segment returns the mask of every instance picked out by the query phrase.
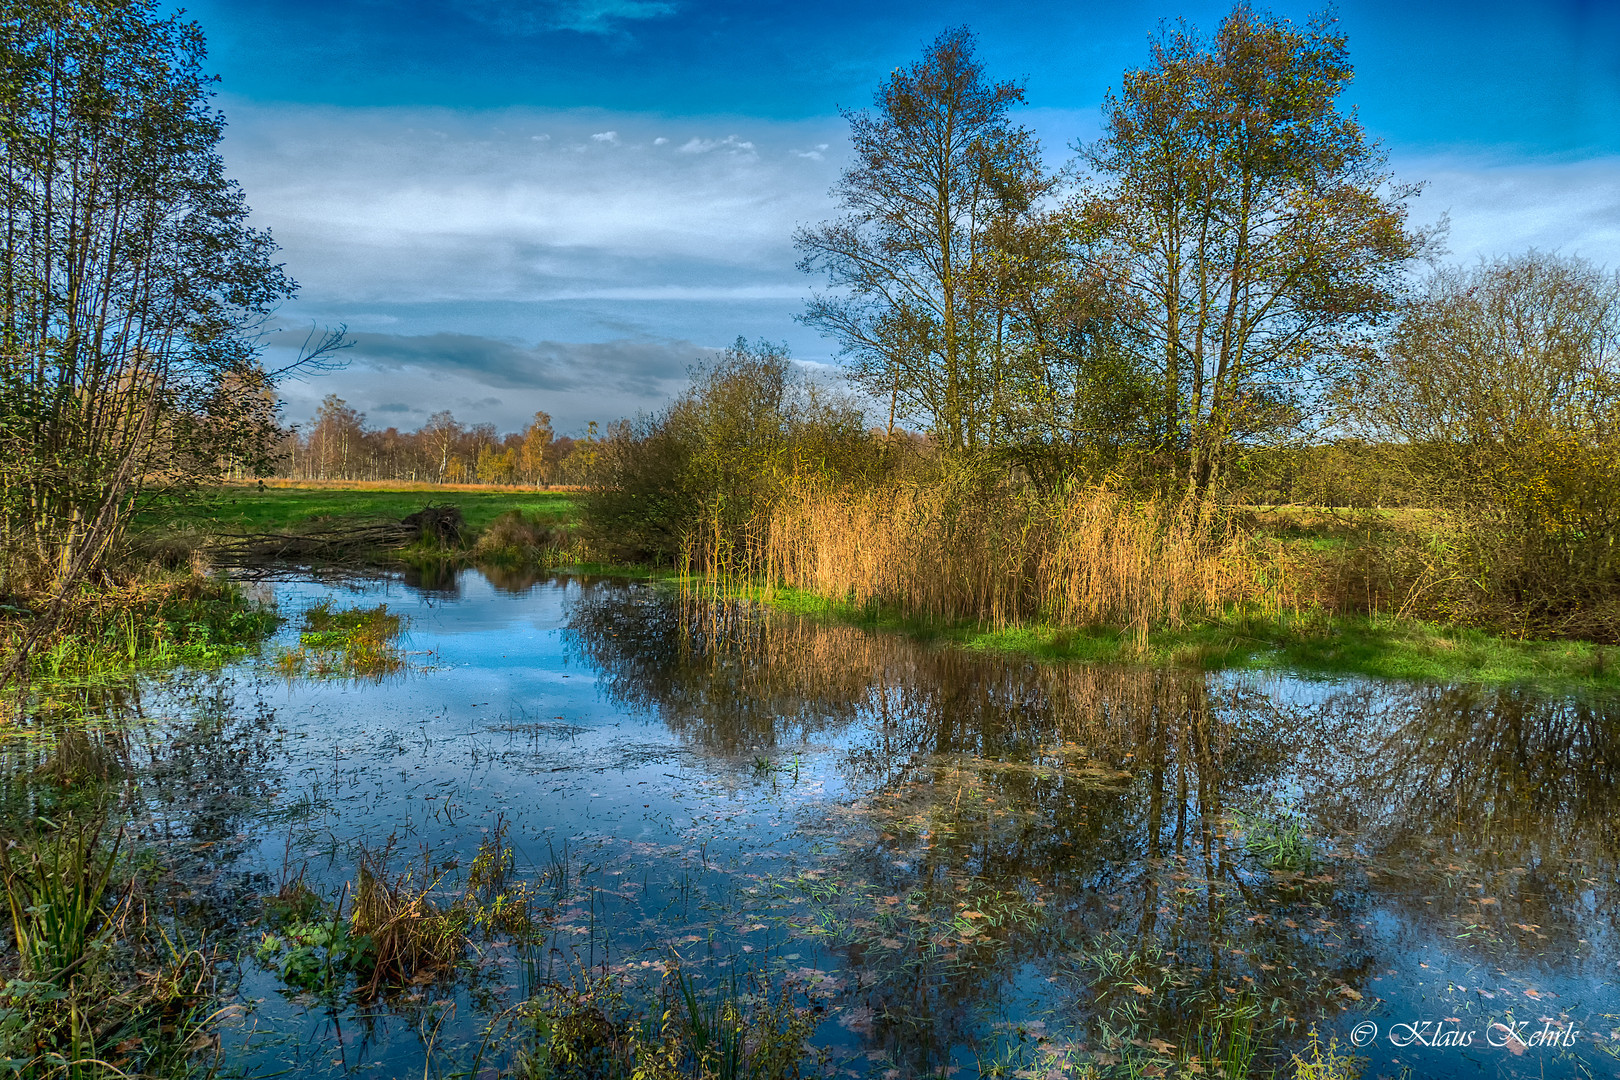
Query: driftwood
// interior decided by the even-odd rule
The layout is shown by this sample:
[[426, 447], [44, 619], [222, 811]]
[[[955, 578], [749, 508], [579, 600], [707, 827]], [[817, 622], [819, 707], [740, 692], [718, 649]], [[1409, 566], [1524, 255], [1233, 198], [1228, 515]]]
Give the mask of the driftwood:
[[247, 566], [287, 560], [339, 563], [357, 561], [376, 551], [401, 548], [428, 537], [445, 544], [460, 543], [464, 522], [457, 506], [427, 506], [399, 521], [335, 521], [310, 524], [296, 532], [263, 532], [215, 535], [205, 547], [214, 563], [229, 566]]

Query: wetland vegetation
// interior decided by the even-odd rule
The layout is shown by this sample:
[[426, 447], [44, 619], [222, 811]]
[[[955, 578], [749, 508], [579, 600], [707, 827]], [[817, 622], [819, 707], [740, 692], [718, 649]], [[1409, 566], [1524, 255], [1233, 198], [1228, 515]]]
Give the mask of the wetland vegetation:
[[662, 411], [559, 439], [545, 413], [508, 437], [439, 412], [416, 432], [378, 431], [335, 396], [302, 433], [276, 415], [276, 380], [336, 362], [344, 332], [315, 330], [289, 369], [267, 370], [258, 331], [293, 289], [223, 168], [197, 28], [143, 0], [26, 3], [5, 27], [5, 275], [0, 284], [0, 619], [6, 723], [0, 734], [0, 866], [10, 940], [0, 959], [0, 1065], [20, 1077], [398, 1075], [648, 1080], [828, 1077], [1584, 1077], [1615, 1074], [1620, 1048], [1616, 761], [1620, 679], [1620, 279], [1584, 261], [1533, 253], [1427, 273], [1436, 236], [1408, 226], [1410, 198], [1338, 97], [1352, 76], [1344, 36], [1326, 19], [1299, 26], [1240, 6], [1210, 36], [1173, 26], [1109, 99], [1076, 188], [1014, 120], [1024, 88], [988, 77], [967, 29], [947, 30], [849, 119], [854, 156], [834, 193], [842, 216], [796, 235], [804, 266], [831, 286], [804, 315], [840, 343], [848, 386], [813, 379], [777, 345], [738, 339]]
[[[34, 1041], [37, 1073], [94, 1056], [127, 1071], [158, 1071], [160, 1053], [264, 1072], [582, 1075], [782, 1076], [813, 1073], [1310, 1076], [1355, 1062], [1362, 1075], [1589, 1075], [1613, 1070], [1617, 986], [1613, 696], [1537, 689], [1090, 664], [1034, 664], [611, 578], [549, 577], [513, 589], [467, 568], [432, 590], [387, 575], [321, 583], [295, 573], [262, 586], [288, 618], [264, 654], [212, 671], [179, 671], [33, 713], [9, 738], [2, 785], [12, 821], [47, 820], [9, 852], [26, 937], [61, 949], [8, 987], [10, 1015]], [[1351, 1048], [1353, 1028], [1445, 1019], [1478, 1035], [1467, 1054], [1379, 1040]], [[339, 636], [388, 633], [397, 617], [404, 668], [342, 667]], [[59, 907], [38, 900], [62, 881], [82, 890], [59, 910], [106, 913], [48, 936], [26, 925]], [[1484, 1044], [1493, 1023], [1530, 1036], [1544, 1020], [1573, 1035], [1561, 1046]], [[333, 645], [332, 667], [285, 670], [281, 655]]]

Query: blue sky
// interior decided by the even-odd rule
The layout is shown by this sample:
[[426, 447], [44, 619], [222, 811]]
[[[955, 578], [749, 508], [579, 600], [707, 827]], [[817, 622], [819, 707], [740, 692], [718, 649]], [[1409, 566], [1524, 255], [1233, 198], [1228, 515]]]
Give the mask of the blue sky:
[[[1074, 141], [1094, 138], [1101, 95], [1146, 58], [1148, 38], [1162, 19], [1179, 17], [1212, 28], [1227, 4], [699, 3], [682, 0], [440, 0], [203, 0], [187, 9], [204, 26], [230, 126], [225, 157], [304, 292], [281, 312], [286, 323], [347, 322], [358, 341], [345, 370], [287, 387], [288, 417], [302, 420], [325, 392], [338, 392], [378, 423], [413, 427], [437, 407], [510, 428], [541, 407], [566, 430], [656, 406], [683, 382], [686, 365], [740, 334], [787, 341], [802, 360], [828, 361], [833, 347], [792, 320], [812, 285], [793, 270], [792, 228], [833, 214], [827, 191], [843, 161], [844, 129], [837, 106], [865, 106], [879, 80], [949, 24], [973, 26], [991, 74], [1026, 79], [1030, 107], [1023, 115], [1058, 164]], [[1450, 259], [1542, 246], [1620, 266], [1620, 0], [1583, 3], [1346, 3], [1337, 8], [1358, 74], [1348, 97], [1402, 179], [1428, 181], [1415, 216], [1451, 215]], [[1275, 4], [1275, 12], [1304, 20], [1315, 5]]]

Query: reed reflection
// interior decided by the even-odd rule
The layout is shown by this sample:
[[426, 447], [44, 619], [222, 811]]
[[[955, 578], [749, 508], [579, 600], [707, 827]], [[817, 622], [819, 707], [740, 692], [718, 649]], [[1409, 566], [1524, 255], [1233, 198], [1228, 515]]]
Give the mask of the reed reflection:
[[985, 1012], [1016, 993], [1044, 997], [1070, 1025], [1041, 1052], [1219, 1058], [1249, 1039], [1279, 1051], [1343, 1010], [1417, 991], [1398, 986], [1415, 940], [1516, 972], [1535, 968], [1569, 980], [1614, 964], [1616, 703], [1511, 689], [1461, 689], [1389, 683], [1313, 684], [1276, 676], [1213, 676], [1191, 671], [1040, 665], [926, 647], [903, 639], [721, 605], [699, 609], [642, 592], [589, 594], [574, 608], [570, 629], [616, 703], [649, 711], [718, 761], [810, 740], [834, 745], [841, 797], [805, 812], [801, 833], [833, 854], [799, 887], [851, 967], [872, 1014], [861, 1037], [921, 1069], [983, 1036]]

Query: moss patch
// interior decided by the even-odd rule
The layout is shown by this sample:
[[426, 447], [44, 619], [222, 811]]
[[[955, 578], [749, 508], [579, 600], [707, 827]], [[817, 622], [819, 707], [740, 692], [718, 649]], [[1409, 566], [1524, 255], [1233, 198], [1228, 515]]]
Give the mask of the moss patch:
[[980, 652], [1027, 656], [1038, 660], [1168, 665], [1212, 670], [1284, 670], [1316, 675], [1361, 675], [1385, 678], [1494, 684], [1525, 682], [1557, 687], [1620, 688], [1620, 648], [1577, 641], [1519, 641], [1479, 630], [1390, 617], [1322, 616], [1281, 619], [1238, 617], [1152, 631], [1143, 649], [1129, 633], [1104, 627], [1080, 628], [1021, 623], [993, 629], [971, 621], [947, 622], [910, 618], [890, 608], [839, 603], [798, 589], [754, 590], [750, 593], [779, 610], [840, 623], [903, 633], [917, 639]]

